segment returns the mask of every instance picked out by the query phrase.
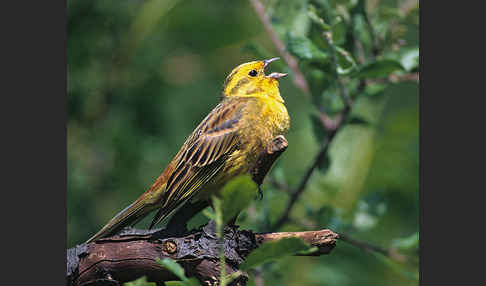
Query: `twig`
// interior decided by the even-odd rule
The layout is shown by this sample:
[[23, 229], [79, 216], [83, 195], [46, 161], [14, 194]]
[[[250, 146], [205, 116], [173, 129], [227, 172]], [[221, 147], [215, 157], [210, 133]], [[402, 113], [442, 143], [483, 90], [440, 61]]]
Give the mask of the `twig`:
[[[398, 262], [406, 262], [409, 258], [408, 256], [400, 253], [394, 248], [386, 248], [382, 247], [363, 241], [352, 238], [346, 234], [339, 233], [339, 239], [349, 244], [357, 247], [361, 250], [365, 252], [372, 253], [378, 253], [385, 256]], [[290, 219], [295, 223], [311, 229], [316, 227], [315, 223], [306, 220]]]
[[366, 252], [377, 252], [388, 257], [393, 259], [397, 261], [403, 262], [407, 260], [407, 256], [404, 255], [399, 253], [394, 249], [393, 248], [389, 249], [384, 248], [365, 242], [352, 238], [345, 234], [340, 233], [342, 234], [339, 234], [341, 240], [358, 247], [362, 250]]
[[318, 256], [323, 254], [327, 254], [334, 248], [336, 241], [339, 237], [339, 235], [328, 229], [324, 229], [322, 230], [314, 231], [292, 232], [280, 232], [270, 233], [256, 234], [256, 240], [258, 244], [262, 244], [267, 242], [280, 240], [284, 238], [296, 237], [301, 239], [307, 243], [318, 248], [318, 250], [310, 253], [302, 254], [296, 254], [302, 256]]
[[287, 192], [290, 192], [291, 190], [288, 184], [279, 182], [273, 178], [269, 178], [268, 180], [269, 184], [273, 186], [275, 189], [280, 190]]
[[[393, 248], [384, 248], [367, 242], [361, 241], [351, 237], [348, 235], [343, 233], [339, 233], [340, 240], [355, 246], [366, 252], [376, 252], [386, 256], [397, 261], [403, 262], [409, 258], [407, 256], [399, 253]], [[296, 224], [308, 229], [312, 229], [317, 227], [316, 223], [312, 222], [308, 220], [294, 218], [289, 220]]]
[[262, 3], [258, 0], [249, 0], [258, 16], [262, 22], [271, 40], [276, 47], [282, 57], [287, 63], [293, 74], [294, 82], [298, 88], [302, 90], [305, 94], [310, 95], [310, 92], [307, 81], [298, 67], [298, 63], [296, 59], [287, 52], [284, 44], [275, 32], [272, 27], [268, 16], [265, 12], [265, 9]]
[[411, 81], [412, 82], [419, 82], [419, 73], [417, 72], [413, 73], [409, 73], [401, 75], [392, 74], [387, 78], [391, 81], [389, 82], [395, 83]]
[[340, 123], [341, 118], [340, 118], [339, 114], [336, 118], [333, 119], [329, 117], [326, 113], [321, 110], [319, 112], [319, 117], [323, 126], [324, 126], [325, 130], [335, 130], [338, 126]]

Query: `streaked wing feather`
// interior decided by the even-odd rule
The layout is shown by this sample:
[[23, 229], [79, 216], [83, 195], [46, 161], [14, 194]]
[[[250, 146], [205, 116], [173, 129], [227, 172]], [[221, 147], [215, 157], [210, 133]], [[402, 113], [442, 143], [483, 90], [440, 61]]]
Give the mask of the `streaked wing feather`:
[[224, 102], [216, 107], [203, 121], [196, 129], [188, 140], [189, 144], [187, 149], [180, 157], [178, 164], [172, 173], [167, 183], [165, 202], [155, 217], [150, 228], [157, 224], [191, 198], [213, 178], [215, 177], [225, 164], [227, 156], [233, 152], [237, 147], [238, 143], [238, 137], [237, 126], [241, 118], [241, 110], [244, 105], [244, 101], [237, 101], [235, 102]]

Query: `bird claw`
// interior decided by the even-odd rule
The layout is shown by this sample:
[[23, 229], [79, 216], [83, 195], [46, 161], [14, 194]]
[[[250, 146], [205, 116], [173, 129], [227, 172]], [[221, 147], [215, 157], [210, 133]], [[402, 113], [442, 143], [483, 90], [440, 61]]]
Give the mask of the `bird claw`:
[[259, 200], [262, 200], [263, 198], [263, 191], [259, 185], [258, 188]]

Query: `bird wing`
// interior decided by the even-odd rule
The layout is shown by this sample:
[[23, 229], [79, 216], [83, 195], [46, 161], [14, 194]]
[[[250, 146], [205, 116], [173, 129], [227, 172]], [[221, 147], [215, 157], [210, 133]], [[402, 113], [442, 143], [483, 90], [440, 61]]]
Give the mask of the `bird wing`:
[[163, 199], [164, 203], [154, 218], [150, 227], [151, 228], [175, 211], [191, 198], [213, 178], [214, 178], [223, 167], [227, 158], [238, 146], [239, 141], [238, 126], [242, 116], [242, 111], [246, 101], [238, 100], [230, 101], [226, 100], [221, 103], [205, 118], [188, 139], [184, 145], [185, 150], [180, 155], [176, 166], [168, 179]]

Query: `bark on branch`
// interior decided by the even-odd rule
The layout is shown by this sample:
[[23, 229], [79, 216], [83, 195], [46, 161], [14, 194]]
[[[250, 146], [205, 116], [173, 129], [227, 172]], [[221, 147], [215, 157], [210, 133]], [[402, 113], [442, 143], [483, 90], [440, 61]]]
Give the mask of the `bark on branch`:
[[[220, 276], [219, 249], [215, 223], [211, 222], [200, 229], [181, 236], [172, 236], [166, 230], [150, 231], [130, 229], [119, 235], [99, 240], [89, 244], [84, 244], [68, 250], [67, 284], [79, 286], [96, 285], [121, 285], [125, 282], [134, 280], [145, 275], [149, 281], [153, 281], [163, 285], [163, 281], [179, 280], [172, 273], [157, 263], [156, 259], [170, 258], [178, 262], [185, 270], [186, 276], [195, 277], [204, 285], [217, 285]], [[254, 233], [250, 230], [239, 230], [237, 226], [225, 227], [224, 249], [226, 260], [226, 275], [239, 271], [238, 267], [248, 255], [252, 251], [265, 243], [288, 237], [298, 237], [313, 246], [317, 246], [319, 250], [308, 255], [317, 255], [328, 254], [335, 246], [338, 235], [330, 230], [326, 229], [316, 231], [269, 233]], [[233, 285], [245, 285], [249, 277], [244, 273], [231, 284]]]

